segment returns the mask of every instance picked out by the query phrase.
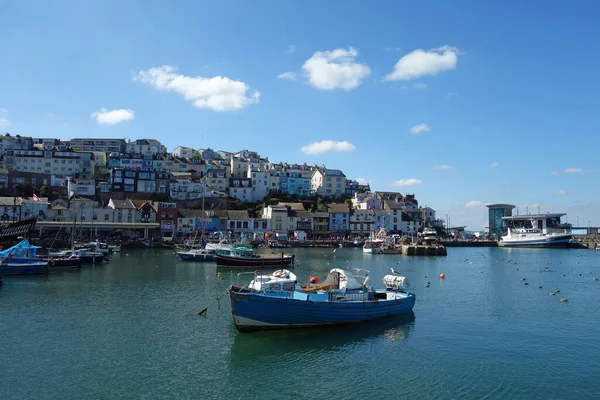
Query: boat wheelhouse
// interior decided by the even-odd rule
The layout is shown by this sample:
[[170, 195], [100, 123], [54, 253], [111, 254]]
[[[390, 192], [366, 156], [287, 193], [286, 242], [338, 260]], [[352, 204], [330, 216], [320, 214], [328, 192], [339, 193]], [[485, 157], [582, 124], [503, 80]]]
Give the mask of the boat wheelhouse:
[[572, 234], [569, 225], [561, 223], [561, 218], [566, 213], [549, 213], [545, 214], [539, 214], [516, 216], [511, 216], [501, 217], [505, 225], [507, 234], [503, 236], [499, 242], [499, 245], [505, 247], [546, 247], [565, 248], [572, 240]]

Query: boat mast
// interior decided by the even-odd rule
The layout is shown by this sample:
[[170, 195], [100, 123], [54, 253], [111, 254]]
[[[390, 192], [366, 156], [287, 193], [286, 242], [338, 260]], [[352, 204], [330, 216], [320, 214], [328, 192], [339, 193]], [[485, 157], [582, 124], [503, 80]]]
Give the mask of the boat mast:
[[205, 204], [206, 184], [206, 179], [207, 178], [203, 177], [202, 200], [202, 209], [201, 213], [202, 217], [202, 223], [201, 240], [201, 244], [204, 239], [205, 227], [205, 217], [206, 219], [205, 212]]

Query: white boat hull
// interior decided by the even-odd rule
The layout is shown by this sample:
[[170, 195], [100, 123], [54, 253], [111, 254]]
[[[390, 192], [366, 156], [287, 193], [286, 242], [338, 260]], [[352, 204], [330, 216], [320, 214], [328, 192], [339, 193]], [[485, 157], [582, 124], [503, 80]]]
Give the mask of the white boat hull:
[[556, 235], [539, 235], [524, 237], [503, 237], [499, 244], [502, 247], [521, 247], [544, 248], [566, 248], [572, 240], [572, 234], [558, 234]]

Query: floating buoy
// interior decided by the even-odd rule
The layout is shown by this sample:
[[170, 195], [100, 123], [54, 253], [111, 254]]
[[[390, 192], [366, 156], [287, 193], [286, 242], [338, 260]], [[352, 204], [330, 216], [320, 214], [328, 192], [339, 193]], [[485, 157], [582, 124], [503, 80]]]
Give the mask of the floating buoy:
[[445, 279], [445, 274], [443, 273], [441, 274], [440, 275], [440, 279]]
[[222, 279], [222, 277], [220, 273], [217, 273], [217, 279]]
[[563, 302], [568, 302], [568, 299], [566, 298], [561, 298], [560, 301]]
[[311, 276], [309, 280], [310, 284], [318, 284], [319, 282], [319, 281], [318, 277], [314, 276]]

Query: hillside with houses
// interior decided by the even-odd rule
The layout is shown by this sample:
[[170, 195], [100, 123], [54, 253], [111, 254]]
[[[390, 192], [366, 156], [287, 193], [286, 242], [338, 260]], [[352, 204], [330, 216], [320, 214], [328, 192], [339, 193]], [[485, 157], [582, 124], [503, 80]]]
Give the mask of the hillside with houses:
[[156, 239], [191, 236], [200, 231], [211, 233], [223, 232], [260, 238], [275, 234], [287, 237], [327, 238], [332, 237], [362, 237], [381, 229], [401, 235], [414, 236], [426, 226], [443, 227], [443, 222], [437, 219], [433, 208], [420, 206], [414, 194], [372, 191], [368, 185], [349, 178], [340, 170], [314, 165], [273, 162], [253, 151], [245, 150], [235, 152], [178, 146], [170, 152], [157, 139], [141, 139], [137, 140], [76, 138], [69, 141], [7, 134], [0, 136], [0, 155], [2, 162], [0, 173], [0, 222], [13, 222], [35, 217], [40, 232], [48, 232], [80, 226], [96, 235], [120, 230], [132, 236]]

